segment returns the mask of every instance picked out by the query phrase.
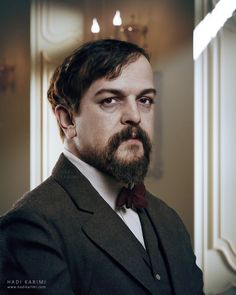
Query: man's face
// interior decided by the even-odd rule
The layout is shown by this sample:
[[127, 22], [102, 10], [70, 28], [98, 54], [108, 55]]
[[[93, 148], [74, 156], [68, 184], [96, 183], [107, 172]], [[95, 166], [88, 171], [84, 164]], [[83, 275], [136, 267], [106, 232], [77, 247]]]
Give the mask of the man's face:
[[[153, 82], [153, 75], [151, 67], [149, 63], [145, 57], [141, 56], [134, 62], [126, 66], [118, 77], [111, 80], [103, 78], [98, 80], [93, 83], [81, 99], [79, 114], [75, 117], [76, 129], [77, 134], [74, 140], [76, 152], [77, 156], [92, 165], [111, 174], [109, 170], [110, 161], [110, 157], [114, 157], [116, 161], [115, 166], [120, 163], [126, 167], [139, 162], [145, 157], [149, 160], [149, 156], [153, 134], [153, 126], [154, 108], [153, 104], [155, 93]], [[105, 162], [104, 165], [99, 162]], [[134, 169], [140, 169], [139, 166]], [[135, 173], [134, 170], [131, 174]]]

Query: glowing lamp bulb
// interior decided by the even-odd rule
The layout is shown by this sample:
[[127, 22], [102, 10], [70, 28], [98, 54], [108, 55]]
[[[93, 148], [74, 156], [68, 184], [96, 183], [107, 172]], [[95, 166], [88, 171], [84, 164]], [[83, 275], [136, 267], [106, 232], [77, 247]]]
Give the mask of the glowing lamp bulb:
[[91, 31], [92, 33], [96, 33], [95, 34], [100, 32], [100, 27], [96, 18], [93, 18], [92, 22]]
[[113, 19], [113, 25], [116, 26], [121, 26], [122, 22], [121, 15], [120, 16], [120, 12], [121, 11], [117, 10]]

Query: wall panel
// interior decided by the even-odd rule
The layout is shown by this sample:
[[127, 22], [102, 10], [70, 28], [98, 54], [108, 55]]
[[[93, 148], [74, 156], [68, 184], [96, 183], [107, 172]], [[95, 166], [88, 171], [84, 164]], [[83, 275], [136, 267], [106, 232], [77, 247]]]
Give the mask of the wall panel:
[[199, 264], [204, 271], [205, 288], [207, 294], [218, 294], [236, 285], [236, 232], [235, 228], [236, 220], [236, 200], [235, 196], [236, 188], [236, 176], [235, 172], [236, 158], [236, 135], [235, 131], [236, 121], [236, 101], [235, 97], [236, 89], [235, 78], [236, 70], [236, 23], [233, 16], [224, 26], [202, 55], [196, 60], [195, 67], [195, 184], [195, 246]]

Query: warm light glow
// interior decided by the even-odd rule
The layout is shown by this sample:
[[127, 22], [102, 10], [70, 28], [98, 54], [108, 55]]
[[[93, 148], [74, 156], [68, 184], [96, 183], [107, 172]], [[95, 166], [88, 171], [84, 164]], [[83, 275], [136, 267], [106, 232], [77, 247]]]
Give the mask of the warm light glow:
[[216, 35], [220, 29], [224, 26], [225, 22], [231, 17], [236, 8], [236, 0], [220, 0], [216, 5], [212, 12], [207, 14], [207, 15], [197, 26], [194, 30], [193, 39], [193, 55], [195, 60], [197, 59], [211, 41]]
[[91, 31], [91, 32], [95, 34], [100, 32], [100, 27], [96, 18], [93, 18], [92, 22]]
[[121, 11], [117, 10], [113, 19], [113, 25], [116, 26], [121, 26], [122, 25], [122, 21], [121, 17], [120, 12]]

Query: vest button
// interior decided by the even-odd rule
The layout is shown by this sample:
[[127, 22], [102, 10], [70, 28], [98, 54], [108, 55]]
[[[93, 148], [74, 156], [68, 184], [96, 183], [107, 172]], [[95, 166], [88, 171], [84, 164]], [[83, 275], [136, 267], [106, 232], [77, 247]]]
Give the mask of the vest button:
[[155, 276], [156, 279], [159, 280], [161, 279], [160, 275], [157, 273]]

